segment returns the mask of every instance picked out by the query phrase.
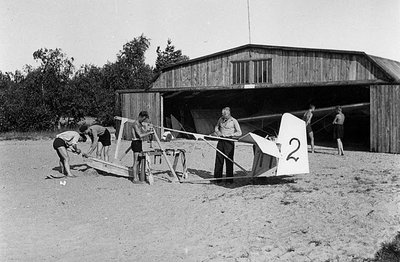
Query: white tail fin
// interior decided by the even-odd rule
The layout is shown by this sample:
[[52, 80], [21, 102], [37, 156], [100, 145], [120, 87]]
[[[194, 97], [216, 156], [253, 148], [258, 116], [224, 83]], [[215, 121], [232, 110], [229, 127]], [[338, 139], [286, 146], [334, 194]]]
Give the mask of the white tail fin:
[[277, 143], [281, 144], [281, 151], [282, 157], [278, 159], [277, 170], [277, 175], [285, 175], [300, 174], [309, 173], [309, 166], [307, 146], [306, 127], [305, 122], [291, 114], [285, 113], [282, 117], [279, 132], [278, 139]]

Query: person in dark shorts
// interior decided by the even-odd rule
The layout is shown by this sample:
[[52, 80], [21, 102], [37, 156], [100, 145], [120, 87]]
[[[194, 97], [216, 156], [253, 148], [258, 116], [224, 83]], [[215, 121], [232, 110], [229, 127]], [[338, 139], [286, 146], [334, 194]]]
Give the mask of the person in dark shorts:
[[310, 105], [308, 110], [306, 112], [303, 117], [303, 119], [306, 123], [306, 130], [308, 137], [309, 135], [311, 146], [311, 152], [314, 153], [314, 138], [313, 131], [311, 126], [311, 122], [313, 115], [313, 111], [315, 110], [315, 106], [314, 105]]
[[81, 154], [85, 157], [88, 157], [97, 147], [96, 156], [96, 157], [100, 159], [102, 158], [106, 161], [108, 162], [109, 160], [109, 148], [111, 144], [111, 135], [107, 128], [104, 127], [99, 125], [93, 125], [89, 127], [86, 125], [84, 125], [80, 127], [79, 131], [82, 133], [86, 134], [91, 138], [92, 142], [91, 146], [88, 151], [87, 153]]
[[132, 137], [131, 148], [133, 152], [133, 175], [132, 182], [137, 183], [139, 182], [139, 178], [138, 173], [140, 169], [140, 154], [143, 150], [142, 142], [143, 138], [144, 138], [154, 133], [152, 126], [148, 123], [149, 119], [149, 115], [147, 111], [140, 111], [138, 118], [133, 124], [132, 131]]
[[335, 140], [336, 138], [338, 149], [338, 154], [340, 155], [344, 155], [344, 152], [342, 140], [344, 136], [344, 125], [345, 117], [343, 113], [342, 114], [342, 109], [339, 105], [336, 109], [336, 113], [337, 113], [333, 122], [334, 127], [333, 136]]
[[53, 143], [53, 147], [57, 154], [59, 158], [60, 171], [67, 177], [75, 177], [71, 172], [70, 168], [69, 157], [67, 150], [68, 150], [74, 153], [80, 154], [81, 150], [77, 148], [77, 142], [86, 142], [86, 137], [83, 133], [79, 133], [75, 131], [67, 131], [57, 135]]

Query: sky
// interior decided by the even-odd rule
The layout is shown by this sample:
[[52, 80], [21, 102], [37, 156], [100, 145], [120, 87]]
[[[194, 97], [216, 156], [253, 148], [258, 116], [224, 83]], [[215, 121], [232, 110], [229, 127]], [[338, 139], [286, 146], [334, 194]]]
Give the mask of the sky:
[[[108, 62], [115, 62], [117, 54], [125, 43], [142, 34], [151, 39], [151, 45], [146, 54], [146, 62], [154, 67], [157, 45], [164, 49], [168, 38], [187, 56], [194, 58], [232, 48], [249, 43], [247, 0], [130, 0], [0, 0], [0, 71], [4, 72], [20, 70], [27, 64], [38, 66], [32, 57], [33, 52], [41, 48], [61, 48], [68, 57], [74, 57], [76, 69], [85, 63], [101, 66]], [[400, 61], [400, 0], [249, 0], [251, 43], [256, 44], [361, 51], [374, 55]]]

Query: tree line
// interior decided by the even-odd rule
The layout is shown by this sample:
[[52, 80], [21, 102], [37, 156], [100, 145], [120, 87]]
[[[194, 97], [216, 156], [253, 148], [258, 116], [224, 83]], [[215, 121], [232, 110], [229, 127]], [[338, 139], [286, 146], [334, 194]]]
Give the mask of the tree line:
[[183, 55], [181, 50], [176, 49], [169, 38], [164, 50], [157, 46], [155, 68], [145, 63], [145, 54], [150, 46], [150, 39], [142, 35], [124, 44], [121, 50], [117, 53], [115, 62], [108, 62], [101, 67], [89, 64], [83, 65], [76, 71], [73, 64], [74, 59], [68, 56], [59, 48], [54, 49], [42, 48], [33, 53], [33, 58], [41, 64], [35, 68], [27, 64], [22, 70], [17, 70], [13, 73], [0, 71], [0, 132], [15, 131], [52, 130], [58, 127], [61, 119], [66, 119], [69, 126], [75, 125], [86, 116], [95, 117], [98, 123], [108, 126], [114, 124], [115, 106], [115, 91], [122, 89], [146, 89], [160, 73], [162, 68], [168, 65], [187, 60], [190, 58]]

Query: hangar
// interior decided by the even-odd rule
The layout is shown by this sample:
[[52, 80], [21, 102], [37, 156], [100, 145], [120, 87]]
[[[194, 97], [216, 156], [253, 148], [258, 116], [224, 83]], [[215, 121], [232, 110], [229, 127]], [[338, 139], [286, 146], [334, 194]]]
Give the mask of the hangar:
[[[276, 132], [280, 115], [285, 112], [293, 112], [300, 115], [308, 108], [309, 104], [314, 104], [318, 109], [313, 120], [313, 128], [316, 133], [316, 144], [331, 140], [331, 123], [333, 119], [333, 107], [340, 105], [346, 109], [345, 136], [344, 143], [361, 145], [373, 152], [400, 153], [400, 62], [367, 54], [363, 52], [248, 44], [165, 67], [149, 87], [142, 89], [125, 89], [116, 91], [117, 114], [129, 118], [135, 118], [141, 110], [148, 110], [153, 123], [162, 126], [171, 126], [174, 120], [178, 120], [186, 130], [199, 132], [204, 134], [212, 132], [213, 125], [218, 118], [222, 107], [229, 105], [232, 109], [232, 115], [239, 120], [244, 131], [255, 131], [271, 135]], [[124, 131], [124, 139], [131, 139], [128, 125]]]

